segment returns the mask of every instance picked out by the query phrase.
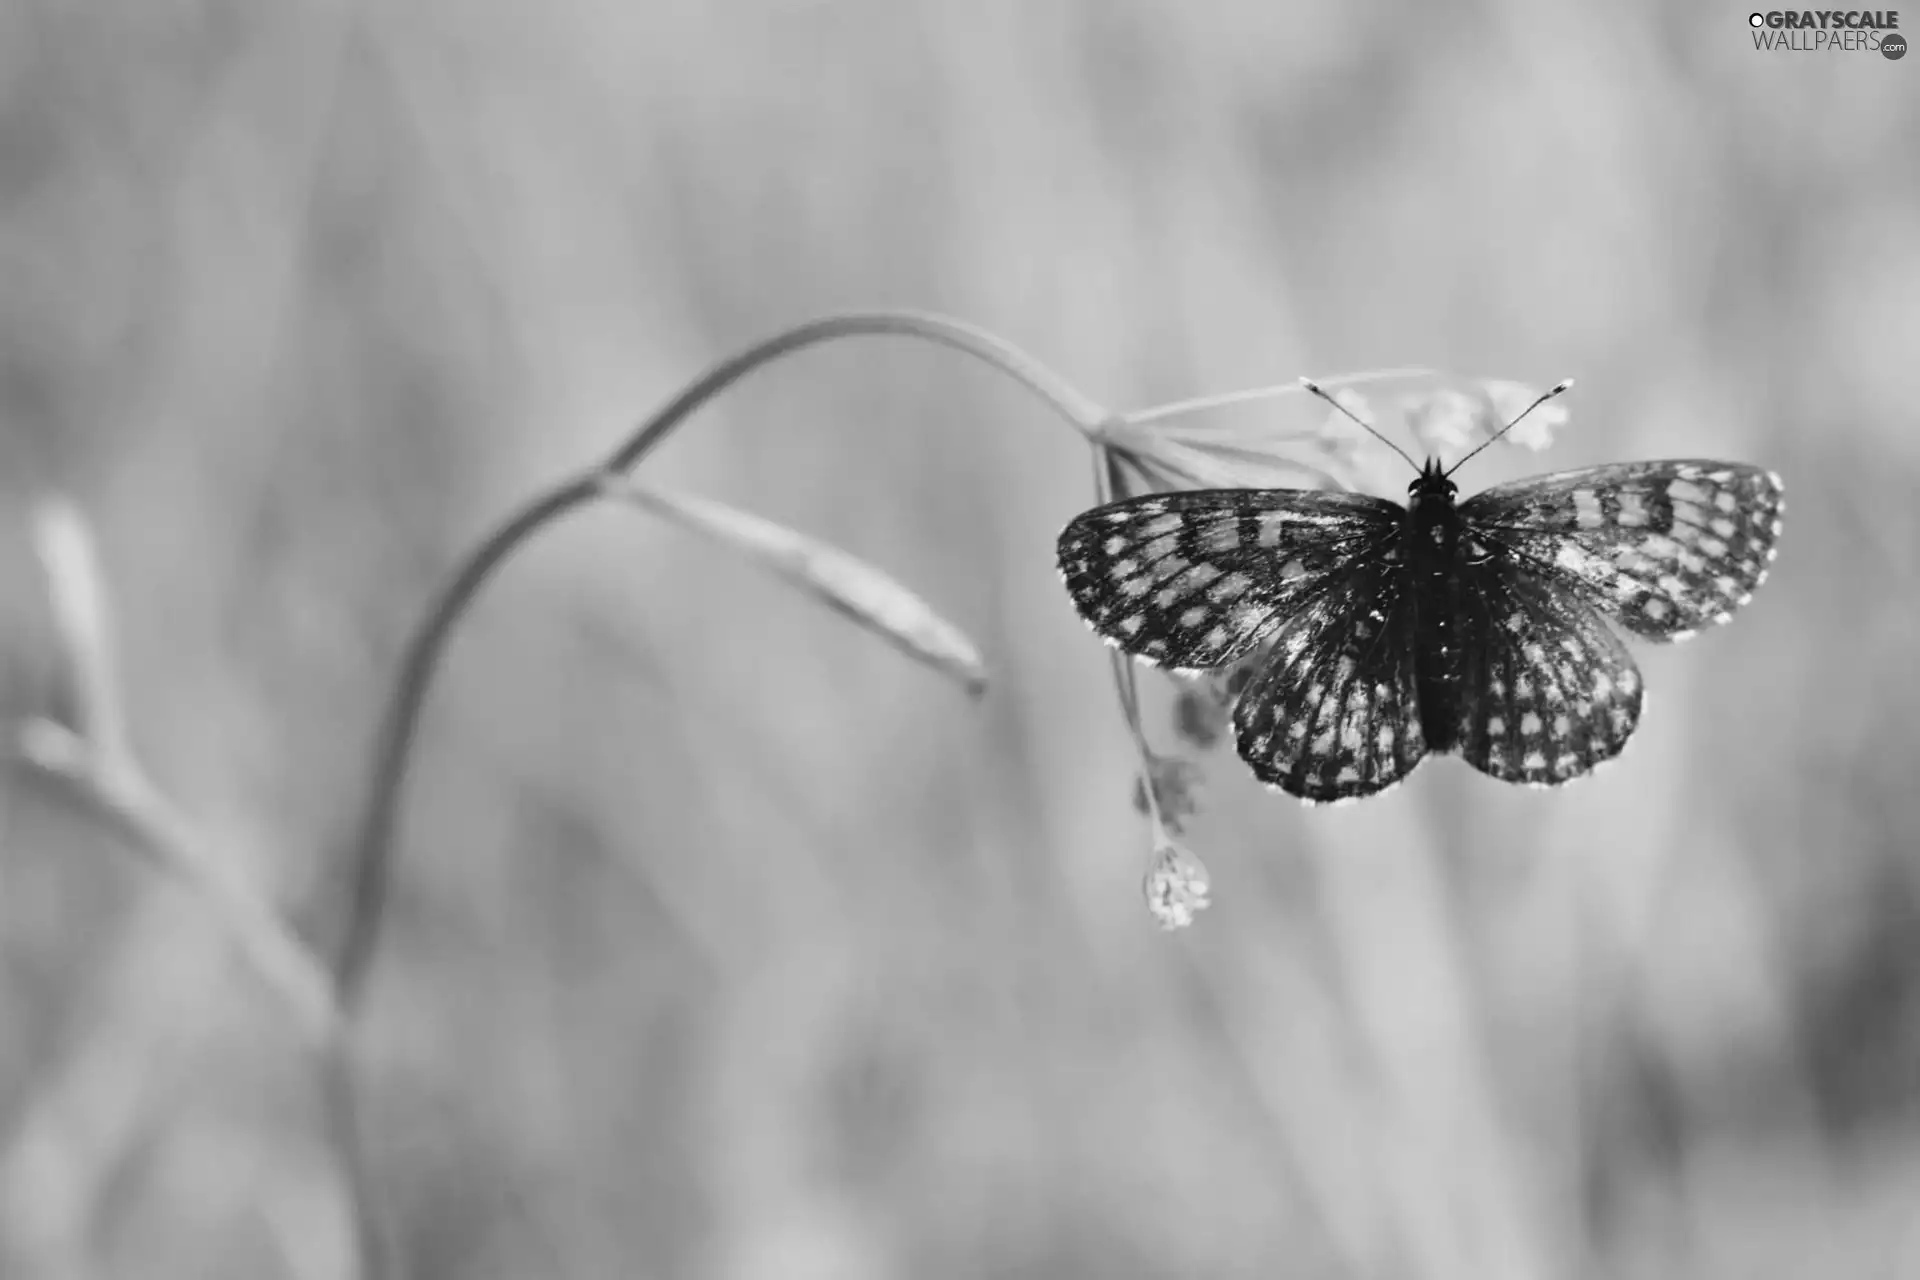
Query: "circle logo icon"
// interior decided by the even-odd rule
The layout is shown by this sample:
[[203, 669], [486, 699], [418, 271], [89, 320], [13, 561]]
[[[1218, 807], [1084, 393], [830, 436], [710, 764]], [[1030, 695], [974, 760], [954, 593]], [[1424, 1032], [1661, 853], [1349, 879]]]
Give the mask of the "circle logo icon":
[[1765, 22], [1765, 18], [1763, 14], [1758, 12], [1750, 13], [1749, 20], [1750, 27], [1759, 28], [1763, 26]]
[[1888, 60], [1897, 60], [1904, 56], [1907, 50], [1907, 44], [1903, 36], [1896, 34], [1890, 34], [1882, 38], [1880, 44], [1880, 50]]

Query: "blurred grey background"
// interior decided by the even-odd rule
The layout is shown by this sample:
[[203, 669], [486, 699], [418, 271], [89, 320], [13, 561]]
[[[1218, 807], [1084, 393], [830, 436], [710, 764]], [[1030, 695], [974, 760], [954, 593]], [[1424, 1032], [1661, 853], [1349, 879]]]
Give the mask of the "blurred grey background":
[[[395, 896], [365, 1034], [377, 1164], [412, 1277], [1916, 1277], [1920, 1267], [1920, 916], [1914, 367], [1920, 324], [1920, 58], [1758, 52], [1734, 6], [879, 3], [0, 3], [0, 712], [60, 716], [69, 684], [27, 530], [34, 503], [65, 493], [91, 518], [112, 590], [132, 741], [157, 783], [249, 880], [304, 920], [350, 843], [374, 728], [405, 637], [464, 549], [526, 495], [596, 455], [711, 362], [784, 325], [850, 305], [940, 309], [1000, 332], [1116, 408], [1396, 363], [1579, 386], [1551, 453], [1483, 455], [1467, 489], [1544, 467], [1689, 454], [1763, 462], [1787, 478], [1787, 532], [1773, 578], [1735, 624], [1677, 649], [1640, 649], [1650, 711], [1623, 762], [1557, 794], [1508, 789], [1443, 759], [1376, 803], [1309, 813], [1217, 754], [1190, 843], [1212, 867], [1216, 905], [1187, 933], [1156, 932], [1138, 897], [1147, 844], [1106, 662], [1053, 576], [1053, 535], [1090, 500], [1085, 446], [1038, 402], [961, 356], [891, 339], [822, 348], [753, 377], [674, 437], [645, 474], [828, 538], [899, 575], [980, 639], [996, 683], [980, 704], [724, 552], [635, 514], [588, 511], [519, 556], [479, 601], [436, 686], [409, 796]], [[71, 796], [16, 767], [0, 797], [0, 1276], [342, 1276], [347, 1226], [297, 1032], [197, 901]], [[1166, 687], [1148, 679], [1149, 730], [1166, 736]]]

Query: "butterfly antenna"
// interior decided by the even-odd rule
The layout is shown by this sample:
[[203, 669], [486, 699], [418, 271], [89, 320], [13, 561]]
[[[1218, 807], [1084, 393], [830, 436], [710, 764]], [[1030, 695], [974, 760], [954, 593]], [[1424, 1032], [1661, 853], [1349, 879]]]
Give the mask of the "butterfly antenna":
[[1456, 462], [1444, 475], [1449, 476], [1467, 461], [1489, 446], [1497, 441], [1543, 404], [1571, 388], [1574, 382], [1570, 378], [1563, 380], [1540, 396], [1516, 417], [1482, 443]]
[[1311, 378], [1301, 377], [1300, 384], [1304, 389], [1323, 399], [1341, 413], [1402, 457], [1417, 472], [1422, 468], [1402, 449], [1367, 422], [1361, 419]]

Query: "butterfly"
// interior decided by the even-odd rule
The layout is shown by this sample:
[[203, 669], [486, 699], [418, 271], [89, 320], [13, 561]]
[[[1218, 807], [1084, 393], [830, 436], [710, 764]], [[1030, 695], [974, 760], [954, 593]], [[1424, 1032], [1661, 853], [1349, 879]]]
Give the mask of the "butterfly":
[[1058, 538], [1058, 564], [1077, 611], [1096, 633], [1131, 656], [1178, 673], [1202, 672], [1265, 656], [1233, 706], [1236, 751], [1262, 782], [1314, 804], [1370, 797], [1404, 780], [1431, 753], [1456, 753], [1476, 769], [1503, 781], [1552, 787], [1582, 776], [1621, 753], [1642, 715], [1644, 691], [1635, 660], [1608, 622], [1649, 641], [1675, 641], [1730, 618], [1765, 580], [1781, 531], [1782, 483], [1776, 474], [1748, 464], [1706, 460], [1636, 462], [1559, 472], [1489, 488], [1460, 502], [1449, 472], [1431, 457], [1409, 486], [1406, 505], [1360, 493], [1281, 489], [1219, 489], [1153, 494], [1110, 503], [1076, 517]]

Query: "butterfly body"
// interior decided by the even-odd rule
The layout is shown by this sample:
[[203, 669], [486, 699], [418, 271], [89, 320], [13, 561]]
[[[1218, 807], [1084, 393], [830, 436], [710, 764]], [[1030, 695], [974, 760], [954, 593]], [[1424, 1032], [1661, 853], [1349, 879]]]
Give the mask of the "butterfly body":
[[1403, 526], [1409, 569], [1415, 638], [1414, 671], [1424, 737], [1431, 752], [1452, 749], [1461, 687], [1466, 675], [1465, 655], [1455, 622], [1460, 613], [1460, 595], [1464, 587], [1463, 563], [1474, 547], [1455, 503], [1456, 486], [1441, 473], [1437, 463], [1431, 460], [1411, 488]]
[[1463, 501], [1435, 461], [1410, 486], [1406, 505], [1367, 495], [1297, 490], [1206, 490], [1150, 495], [1098, 507], [1071, 522], [1059, 540], [1059, 566], [1079, 612], [1098, 634], [1130, 654], [1177, 671], [1204, 671], [1267, 655], [1233, 709], [1237, 749], [1260, 780], [1311, 802], [1362, 798], [1402, 781], [1428, 753], [1452, 751], [1491, 776], [1518, 783], [1557, 786], [1621, 752], [1639, 720], [1644, 691], [1630, 653], [1602, 616], [1647, 639], [1674, 640], [1729, 617], [1764, 579], [1781, 526], [1779, 478], [1746, 464], [1686, 460], [1590, 468], [1494, 487]]

